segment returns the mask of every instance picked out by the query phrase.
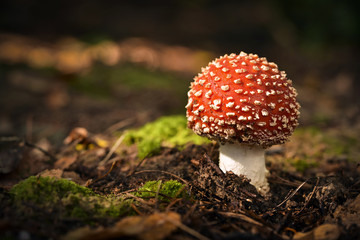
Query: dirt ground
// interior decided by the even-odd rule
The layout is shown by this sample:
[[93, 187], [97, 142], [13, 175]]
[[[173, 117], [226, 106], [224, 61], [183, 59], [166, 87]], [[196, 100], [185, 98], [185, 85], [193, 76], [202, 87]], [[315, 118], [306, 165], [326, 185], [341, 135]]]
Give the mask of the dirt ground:
[[[292, 78], [299, 93], [299, 101], [302, 107], [300, 126], [287, 144], [270, 148], [266, 152], [267, 167], [269, 171], [270, 194], [266, 197], [259, 195], [246, 179], [229, 173], [223, 174], [218, 167], [218, 144], [197, 145], [189, 144], [184, 148], [163, 146], [160, 153], [142, 160], [138, 159], [136, 146], [121, 145], [113, 152], [113, 148], [124, 130], [140, 127], [164, 115], [185, 114], [186, 92], [195, 70], [190, 68], [183, 72], [167, 68], [167, 64], [155, 64], [146, 54], [160, 52], [173, 47], [135, 40], [128, 40], [119, 44], [125, 49], [138, 50], [144, 58], [127, 62], [121, 61], [108, 65], [94, 60], [90, 68], [83, 69], [81, 65], [74, 69], [66, 69], [66, 61], [72, 61], [71, 52], [64, 53], [65, 62], [52, 68], [39, 68], [31, 66], [19, 56], [16, 60], [2, 58], [1, 70], [0, 157], [1, 162], [0, 185], [0, 239], [90, 239], [154, 239], [351, 239], [360, 239], [360, 121], [357, 73], [352, 66], [344, 65], [340, 60], [319, 66], [316, 70], [306, 65], [306, 72], [298, 68], [290, 69], [298, 74]], [[124, 196], [135, 201], [129, 207], [131, 214], [126, 212], [114, 217], [106, 216], [85, 218], [63, 217], [61, 208], [40, 207], [30, 201], [23, 201], [26, 211], [18, 211], [11, 194], [11, 187], [30, 176], [47, 176], [68, 179], [82, 186], [86, 186], [101, 196]], [[186, 192], [191, 197], [172, 198], [168, 201], [160, 200], [158, 196], [143, 199], [131, 194], [152, 179], [165, 181], [175, 179], [185, 185]], [[176, 47], [176, 51], [183, 54], [186, 62], [196, 61], [196, 66], [200, 66], [217, 54]], [[131, 85], [135, 79], [143, 76], [147, 79], [164, 79], [154, 87], [154, 82], [149, 81], [144, 85]], [[125, 79], [119, 83], [103, 80], [100, 76], [113, 76]], [[336, 74], [322, 70], [342, 65], [344, 69]], [[76, 127], [86, 128], [87, 136], [77, 132], [70, 133]], [[91, 81], [93, 88], [86, 88], [82, 81]], [[79, 42], [71, 42], [67, 46], [77, 49]], [[123, 226], [132, 226], [133, 232], [126, 232]], [[61, 47], [53, 46], [48, 49], [63, 51]], [[10, 37], [2, 37], [2, 45]], [[87, 78], [96, 75], [95, 80]]]

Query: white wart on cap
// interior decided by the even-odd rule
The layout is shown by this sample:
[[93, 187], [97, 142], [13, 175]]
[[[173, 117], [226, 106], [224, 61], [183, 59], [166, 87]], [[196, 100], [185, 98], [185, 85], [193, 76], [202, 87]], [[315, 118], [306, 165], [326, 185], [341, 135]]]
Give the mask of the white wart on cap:
[[239, 55], [233, 54], [223, 56], [209, 63], [207, 67], [203, 68], [201, 73], [196, 76], [191, 84], [188, 94], [188, 103], [186, 107], [187, 111], [188, 127], [198, 134], [222, 142], [242, 143], [250, 145], [259, 145], [263, 148], [286, 141], [298, 124], [300, 104], [296, 101], [297, 92], [292, 86], [292, 81], [287, 78], [285, 72], [279, 70], [276, 64], [254, 54], [247, 54], [242, 51]]

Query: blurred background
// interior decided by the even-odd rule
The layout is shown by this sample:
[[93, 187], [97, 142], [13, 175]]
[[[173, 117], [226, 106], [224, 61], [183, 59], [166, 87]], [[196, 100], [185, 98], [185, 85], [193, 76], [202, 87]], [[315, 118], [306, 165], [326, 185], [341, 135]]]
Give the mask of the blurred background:
[[185, 114], [186, 93], [194, 75], [212, 59], [221, 55], [243, 51], [257, 54], [277, 63], [281, 70], [285, 70], [299, 92], [299, 100], [302, 106], [301, 125], [306, 126], [313, 125], [324, 128], [360, 130], [360, 69], [359, 63], [360, 19], [357, 1], [313, 0], [291, 1], [284, 0], [242, 1], [187, 0], [181, 1], [123, 1], [23, 0], [5, 0], [0, 2], [0, 135], [13, 135], [24, 136], [30, 141], [46, 138], [56, 145], [60, 144], [71, 129], [78, 126], [87, 128], [91, 132], [100, 133], [141, 125], [162, 115]]

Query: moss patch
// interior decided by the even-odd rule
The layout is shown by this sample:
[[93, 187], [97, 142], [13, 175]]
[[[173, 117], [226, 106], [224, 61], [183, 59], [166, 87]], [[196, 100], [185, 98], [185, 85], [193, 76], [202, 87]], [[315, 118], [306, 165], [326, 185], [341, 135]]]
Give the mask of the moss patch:
[[[353, 148], [357, 149], [359, 146], [359, 142], [356, 137], [337, 129], [333, 131], [324, 131], [318, 128], [314, 127], [308, 127], [306, 128], [300, 128], [295, 130], [294, 134], [294, 138], [299, 141], [304, 142], [302, 143], [313, 145], [311, 146], [316, 147], [320, 146], [322, 150], [319, 152], [327, 155], [334, 156], [345, 154], [346, 155], [351, 155]], [[348, 157], [351, 158], [351, 156]]]
[[171, 180], [164, 182], [160, 180], [156, 181], [149, 181], [144, 184], [141, 188], [139, 188], [135, 195], [139, 197], [149, 199], [147, 198], [152, 198], [156, 197], [157, 192], [159, 193], [158, 198], [160, 200], [168, 202], [173, 198], [180, 198], [187, 197], [187, 194], [185, 190], [185, 185], [180, 183], [176, 180]]
[[210, 143], [210, 142], [207, 138], [201, 137], [195, 134], [189, 129], [187, 127], [187, 119], [183, 116], [177, 115], [175, 116], [168, 116], [162, 117], [153, 122], [149, 123], [145, 125], [139, 129], [135, 130], [129, 130], [126, 134], [124, 140], [128, 145], [133, 144], [137, 144], [138, 150], [138, 157], [142, 159], [147, 156], [154, 155], [160, 152], [161, 147], [174, 147], [176, 146], [182, 148], [185, 144], [189, 143], [198, 144], [198, 145]]
[[293, 159], [289, 160], [290, 159], [286, 160], [298, 171], [302, 173], [303, 173], [308, 169], [313, 168], [318, 166], [318, 163], [316, 161], [309, 159]]
[[125, 200], [121, 198], [113, 196], [101, 196], [95, 193], [91, 189], [80, 186], [73, 182], [65, 179], [58, 179], [47, 177], [38, 177], [32, 176], [14, 186], [10, 191], [13, 199], [13, 203], [17, 210], [26, 215], [32, 215], [36, 214], [36, 208], [42, 209], [46, 212], [56, 212], [61, 217], [67, 217], [79, 219], [85, 219], [89, 217], [94, 218], [100, 218], [117, 217], [123, 214], [129, 210], [130, 200]]
[[128, 88], [129, 90], [142, 91], [149, 89], [161, 89], [172, 92], [180, 96], [186, 92], [187, 86], [181, 78], [176, 77], [172, 74], [164, 72], [150, 70], [146, 68], [130, 64], [119, 65], [115, 67], [111, 66], [107, 66], [100, 64], [95, 64], [88, 73], [78, 76], [72, 83], [72, 87], [90, 95], [102, 97], [109, 97], [110, 94], [118, 89]]
[[341, 159], [349, 161], [358, 161], [359, 157], [359, 153], [360, 143], [357, 139], [355, 133], [347, 131], [343, 131], [340, 129], [331, 129], [326, 131], [316, 127], [305, 127], [296, 129], [290, 141], [286, 145], [287, 151], [286, 149], [285, 155], [286, 161], [283, 163], [288, 164], [298, 172], [305, 173], [306, 171], [315, 167], [320, 167], [324, 164], [326, 164], [328, 159]]

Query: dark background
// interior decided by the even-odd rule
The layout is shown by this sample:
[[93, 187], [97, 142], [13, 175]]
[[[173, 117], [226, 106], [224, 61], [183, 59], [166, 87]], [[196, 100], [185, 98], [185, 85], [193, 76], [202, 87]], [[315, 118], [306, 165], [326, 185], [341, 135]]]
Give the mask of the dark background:
[[185, 1], [74, 1], [67, 0], [61, 1], [47, 1], [15, 0], [13, 1], [2, 1], [0, 13], [0, 26], [3, 31], [24, 34], [45, 39], [52, 39], [67, 35], [76, 36], [85, 40], [92, 41], [101, 38], [121, 39], [131, 37], [142, 37], [171, 44], [177, 44], [195, 47], [215, 49], [222, 51], [230, 51], [240, 46], [260, 50], [267, 47], [279, 45], [285, 47], [297, 48], [301, 47], [305, 50], [318, 51], [334, 47], [355, 47], [359, 41], [359, 18], [357, 1], [336, 1], [332, 0], [302, 1], [286, 1], [282, 0], [258, 1], [213, 1], [207, 0]]
[[[357, 1], [314, 0], [290, 1], [281, 0], [259, 1], [213, 1], [209, 0], [183, 1], [77, 1], [70, 0], [56, 1], [13, 0], [15, 1], [2, 1], [0, 9], [0, 33], [23, 38], [30, 41], [38, 41], [45, 46], [53, 44], [62, 39], [70, 37], [81, 43], [90, 45], [108, 41], [119, 43], [135, 38], [148, 41], [155, 46], [161, 45], [169, 48], [181, 46], [192, 51], [203, 51], [209, 54], [202, 58], [209, 61], [214, 57], [233, 52], [237, 53], [241, 51], [259, 54], [278, 64], [281, 70], [285, 70], [299, 91], [299, 100], [303, 107], [301, 123], [305, 125], [314, 124], [329, 126], [337, 126], [343, 118], [355, 123], [359, 123], [359, 45], [360, 39], [358, 5]], [[64, 132], [78, 125], [87, 127], [94, 131], [103, 131], [107, 127], [126, 117], [135, 115], [146, 108], [145, 121], [153, 119], [161, 115], [177, 113], [184, 114], [183, 106], [186, 101], [186, 88], [197, 70], [175, 72], [168, 69], [156, 68], [149, 71], [160, 71], [179, 76], [184, 86], [178, 100], [168, 101], [169, 95], [162, 98], [155, 90], [157, 96], [146, 96], [137, 100], [138, 93], [133, 94], [122, 90], [114, 95], [108, 94], [113, 101], [102, 104], [97, 100], [77, 105], [79, 92], [72, 88], [74, 80], [83, 73], [63, 73], [57, 69], [45, 72], [49, 83], [55, 86], [59, 83], [71, 100], [57, 109], [49, 109], [43, 102], [44, 94], [34, 94], [28, 89], [21, 89], [13, 84], [14, 71], [37, 77], [43, 75], [43, 70], [34, 68], [27, 63], [1, 58], [0, 63], [2, 88], [0, 92], [3, 96], [0, 105], [2, 112], [0, 118], [0, 134], [24, 134], [27, 124], [33, 126], [42, 123], [65, 126]], [[116, 65], [95, 77], [100, 79], [107, 72], [122, 66]], [[139, 107], [133, 113], [124, 104], [124, 102]], [[143, 109], [138, 105], [139, 100], [144, 102]], [[151, 85], [151, 80], [145, 80], [147, 84]], [[128, 111], [120, 114], [120, 109]], [[160, 49], [154, 46], [155, 52]], [[154, 105], [146, 104], [153, 101]]]

